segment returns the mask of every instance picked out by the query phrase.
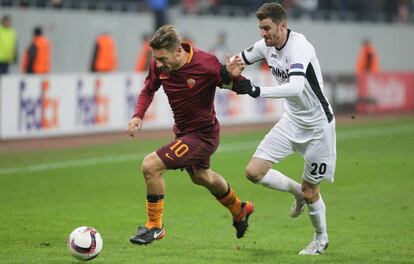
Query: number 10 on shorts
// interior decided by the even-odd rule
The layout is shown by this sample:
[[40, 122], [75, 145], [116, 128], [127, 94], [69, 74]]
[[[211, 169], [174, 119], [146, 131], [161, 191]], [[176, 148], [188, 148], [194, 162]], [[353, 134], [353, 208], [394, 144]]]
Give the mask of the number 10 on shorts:
[[[181, 157], [189, 151], [189, 149], [188, 145], [182, 142], [182, 140], [178, 139], [174, 144], [169, 147], [169, 149], [173, 152], [175, 156], [179, 158]], [[167, 152], [166, 154], [165, 154], [167, 158], [174, 160], [172, 157], [171, 158]]]

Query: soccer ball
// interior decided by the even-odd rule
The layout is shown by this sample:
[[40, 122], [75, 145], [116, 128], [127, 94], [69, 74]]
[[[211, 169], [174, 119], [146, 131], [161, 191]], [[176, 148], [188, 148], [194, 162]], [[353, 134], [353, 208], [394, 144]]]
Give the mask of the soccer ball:
[[103, 245], [103, 241], [99, 232], [95, 229], [91, 227], [83, 226], [77, 228], [73, 231], [71, 233], [69, 237], [68, 244], [68, 248], [71, 254], [77, 259], [85, 261], [90, 260], [98, 256], [102, 249]]

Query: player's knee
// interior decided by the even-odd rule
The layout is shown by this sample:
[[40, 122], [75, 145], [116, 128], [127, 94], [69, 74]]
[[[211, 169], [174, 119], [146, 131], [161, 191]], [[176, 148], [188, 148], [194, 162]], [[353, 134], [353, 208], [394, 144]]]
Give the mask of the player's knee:
[[307, 187], [302, 186], [302, 190], [304, 199], [307, 203], [312, 203], [318, 200], [319, 198], [319, 193], [317, 189], [315, 189]]
[[212, 184], [212, 174], [207, 171], [198, 171], [191, 174], [190, 175], [191, 179], [194, 184], [204, 186], [208, 186]]
[[193, 183], [197, 185], [203, 185], [204, 181], [204, 179], [198, 175], [192, 174], [190, 174], [190, 177]]
[[246, 178], [254, 183], [256, 183], [262, 179], [264, 175], [263, 173], [262, 173], [253, 166], [249, 165], [248, 165], [245, 170], [245, 172]]
[[144, 159], [141, 166], [142, 172], [145, 178], [150, 178], [158, 174], [158, 170], [153, 158], [149, 155], [144, 158]]

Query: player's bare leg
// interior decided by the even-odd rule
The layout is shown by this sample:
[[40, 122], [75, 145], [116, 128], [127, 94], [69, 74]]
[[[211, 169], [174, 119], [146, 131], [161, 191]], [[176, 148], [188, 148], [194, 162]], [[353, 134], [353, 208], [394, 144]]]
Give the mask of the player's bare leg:
[[156, 153], [154, 152], [145, 157], [142, 164], [142, 172], [146, 183], [147, 191], [147, 198], [146, 205], [148, 218], [146, 224], [138, 227], [137, 234], [130, 238], [130, 242], [141, 245], [152, 243], [152, 241], [161, 239], [165, 235], [165, 231], [162, 220], [164, 203], [165, 183], [162, 175], [165, 171], [166, 167]]
[[233, 217], [233, 225], [236, 229], [236, 237], [239, 238], [243, 237], [248, 227], [248, 222], [249, 216], [253, 213], [254, 209], [254, 204], [248, 201], [244, 202], [241, 201], [222, 176], [215, 172], [210, 169], [198, 169], [189, 174], [191, 178], [194, 183], [205, 187], [216, 197], [218, 201], [230, 211]]
[[253, 157], [249, 163], [246, 169], [246, 175], [249, 180], [255, 183], [261, 184], [265, 187], [278, 190], [280, 191], [289, 192], [294, 195], [295, 199], [290, 212], [291, 217], [296, 217], [300, 215], [303, 211], [305, 204], [303, 197], [301, 185], [297, 182], [276, 170], [272, 169], [273, 162], [268, 161], [263, 159]]
[[326, 208], [323, 200], [320, 194], [320, 184], [311, 184], [305, 181], [302, 181], [302, 187], [304, 198], [307, 204], [309, 211], [309, 215], [313, 226], [315, 230], [314, 240], [298, 254], [303, 255], [318, 255], [323, 253], [328, 246], [328, 238], [326, 224], [326, 215], [325, 217]]

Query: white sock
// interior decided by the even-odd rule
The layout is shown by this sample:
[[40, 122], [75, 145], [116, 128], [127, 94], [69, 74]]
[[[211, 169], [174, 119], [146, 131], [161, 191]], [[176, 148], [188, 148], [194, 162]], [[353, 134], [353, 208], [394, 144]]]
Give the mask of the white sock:
[[302, 195], [301, 185], [297, 182], [286, 176], [280, 172], [276, 170], [272, 169], [269, 169], [267, 173], [265, 175], [258, 183], [266, 187], [278, 190], [292, 193], [297, 199], [303, 199], [303, 193]]
[[319, 200], [311, 204], [308, 204], [309, 214], [312, 224], [315, 230], [315, 235], [314, 239], [326, 242], [328, 241], [327, 229], [326, 224], [326, 219], [325, 212], [326, 214], [326, 209], [325, 205], [321, 196]]

